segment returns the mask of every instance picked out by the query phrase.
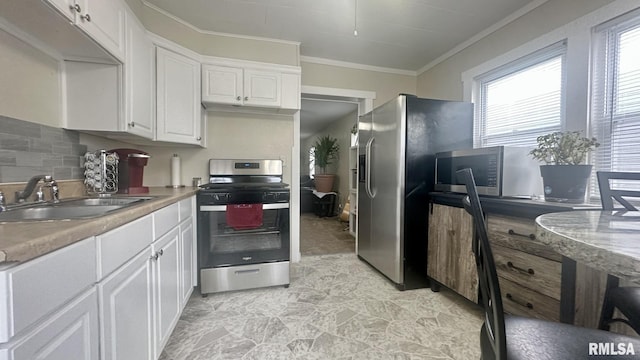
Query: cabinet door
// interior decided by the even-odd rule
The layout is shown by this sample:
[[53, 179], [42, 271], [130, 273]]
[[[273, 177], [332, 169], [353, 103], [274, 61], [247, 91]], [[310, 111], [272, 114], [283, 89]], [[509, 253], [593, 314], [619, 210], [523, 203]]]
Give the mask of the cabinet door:
[[154, 254], [159, 255], [154, 262], [154, 286], [156, 302], [155, 314], [156, 334], [156, 355], [160, 354], [178, 320], [181, 309], [181, 301], [182, 297], [180, 289], [180, 281], [181, 275], [179, 269], [180, 260], [179, 239], [179, 226], [173, 229], [153, 244]]
[[155, 69], [153, 44], [146, 34], [145, 30], [132, 13], [127, 12], [126, 41], [126, 61], [124, 65], [125, 87], [125, 99], [126, 119], [123, 128], [129, 132], [152, 140], [155, 134], [154, 107], [154, 79]]
[[72, 22], [74, 21], [76, 13], [75, 9], [75, 0], [43, 0], [50, 5], [69, 20]]
[[237, 68], [224, 66], [208, 65], [206, 64], [202, 66], [202, 101], [207, 102], [225, 104], [239, 105], [243, 103], [243, 72], [242, 68]]
[[202, 139], [200, 131], [201, 113], [200, 65], [197, 61], [180, 54], [158, 47], [156, 55], [157, 78], [157, 107], [156, 140], [192, 144], [199, 144]]
[[428, 276], [476, 303], [478, 299], [478, 278], [472, 246], [473, 228], [473, 221], [471, 216], [462, 208], [453, 207], [436, 204], [432, 204], [432, 208], [429, 216], [428, 239], [428, 253], [427, 270]]
[[248, 105], [266, 107], [280, 107], [281, 101], [281, 74], [277, 72], [257, 71], [259, 70], [246, 69], [244, 72], [244, 105]]
[[191, 218], [190, 218], [180, 226], [180, 232], [181, 268], [180, 270], [181, 274], [181, 282], [180, 282], [182, 306], [186, 305], [193, 290], [194, 276], [193, 268], [195, 259], [194, 248], [194, 237], [193, 224]]
[[148, 247], [129, 262], [121, 267], [98, 285], [101, 320], [101, 359], [105, 360], [114, 359], [153, 359], [153, 302], [151, 256], [151, 247]]
[[124, 62], [125, 44], [125, 5], [119, 0], [75, 0], [81, 9], [80, 13], [76, 16], [76, 24], [87, 33], [90, 37], [107, 50], [119, 60]]
[[76, 359], [99, 360], [98, 304], [95, 287], [91, 289], [39, 324], [31, 331], [15, 342], [0, 345], [0, 358], [8, 360], [29, 360], [33, 359], [46, 360], [61, 360]]

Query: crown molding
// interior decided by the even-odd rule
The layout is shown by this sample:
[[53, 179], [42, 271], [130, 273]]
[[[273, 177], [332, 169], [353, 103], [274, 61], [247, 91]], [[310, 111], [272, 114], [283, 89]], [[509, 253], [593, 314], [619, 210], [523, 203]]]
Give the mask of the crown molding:
[[503, 19], [495, 24], [484, 30], [445, 53], [421, 68], [417, 72], [417, 76], [432, 68], [470, 46], [522, 16], [547, 2], [549, 0], [535, 0], [526, 5]]
[[277, 39], [263, 37], [259, 37], [242, 35], [219, 32], [210, 31], [201, 29], [186, 21], [153, 4], [152, 4], [145, 0], [141, 0], [143, 5], [185, 26], [194, 31], [202, 34], [219, 36], [228, 37], [247, 40], [252, 40], [263, 41], [282, 44], [298, 46], [299, 47], [301, 43], [300, 42]]
[[391, 68], [374, 66], [356, 63], [335, 60], [315, 57], [305, 56], [300, 56], [300, 61], [318, 64], [334, 66], [340, 67], [351, 68], [361, 70], [380, 72], [400, 75], [413, 76], [417, 76], [417, 72], [409, 70]]

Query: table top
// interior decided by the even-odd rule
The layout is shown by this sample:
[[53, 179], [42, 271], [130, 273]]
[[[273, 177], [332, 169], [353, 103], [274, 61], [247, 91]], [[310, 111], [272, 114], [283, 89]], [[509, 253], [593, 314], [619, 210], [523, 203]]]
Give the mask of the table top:
[[562, 255], [597, 269], [640, 284], [640, 211], [612, 211], [590, 210], [588, 211], [571, 211], [541, 215], [536, 218], [536, 240], [552, 248]]

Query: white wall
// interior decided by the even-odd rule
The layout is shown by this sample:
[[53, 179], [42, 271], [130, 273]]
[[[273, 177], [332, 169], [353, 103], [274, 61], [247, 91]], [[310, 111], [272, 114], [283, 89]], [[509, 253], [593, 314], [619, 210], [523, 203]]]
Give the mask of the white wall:
[[22, 120], [56, 127], [60, 127], [62, 123], [61, 114], [61, 102], [58, 62], [27, 44], [0, 30], [0, 115]]
[[213, 158], [237, 158], [241, 159], [262, 158], [284, 159], [284, 182], [291, 183], [291, 158], [293, 143], [293, 120], [291, 116], [255, 115], [209, 112], [207, 124], [207, 148], [180, 146], [154, 146], [132, 145], [90, 135], [81, 134], [80, 142], [88, 146], [88, 150], [107, 149], [122, 147], [139, 149], [149, 153], [152, 157], [149, 161], [144, 173], [144, 186], [165, 186], [170, 184], [170, 159], [174, 153], [181, 157], [181, 174], [182, 184], [190, 186], [193, 177], [201, 177], [204, 181], [208, 181], [208, 159]]

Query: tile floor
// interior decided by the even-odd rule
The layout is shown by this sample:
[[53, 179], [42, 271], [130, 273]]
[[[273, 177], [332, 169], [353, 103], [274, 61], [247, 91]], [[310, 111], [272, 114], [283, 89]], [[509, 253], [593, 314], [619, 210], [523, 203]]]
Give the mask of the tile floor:
[[304, 213], [300, 215], [300, 251], [302, 256], [309, 255], [322, 255], [340, 253], [355, 253], [355, 239], [348, 231], [348, 223], [339, 221], [337, 217], [319, 217], [311, 213]]
[[479, 330], [482, 322], [480, 309], [452, 293], [445, 291], [434, 293], [427, 289], [400, 292], [386, 279], [352, 254], [304, 256], [300, 263], [292, 264], [290, 288], [278, 287], [214, 294], [204, 298], [197, 294], [192, 296], [161, 357], [162, 360], [202, 359], [459, 359], [479, 359]]

